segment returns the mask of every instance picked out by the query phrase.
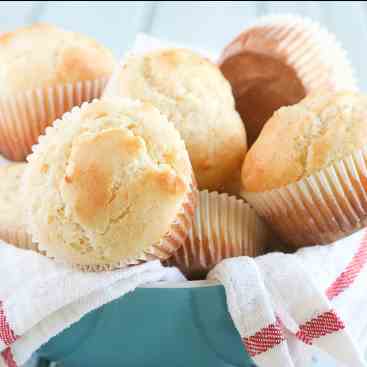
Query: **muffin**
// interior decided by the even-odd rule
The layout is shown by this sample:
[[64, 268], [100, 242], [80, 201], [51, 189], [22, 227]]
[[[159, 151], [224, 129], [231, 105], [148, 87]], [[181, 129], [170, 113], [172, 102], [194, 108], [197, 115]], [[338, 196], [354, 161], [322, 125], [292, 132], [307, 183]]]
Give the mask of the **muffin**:
[[183, 246], [178, 249], [171, 258], [167, 259], [167, 264], [176, 266], [190, 279], [203, 279], [212, 268], [222, 260], [226, 258], [242, 256], [249, 256], [253, 257], [264, 254], [265, 250], [273, 242], [273, 236], [266, 224], [247, 203], [242, 200], [224, 193], [220, 194], [216, 192], [209, 192], [206, 190], [200, 192], [198, 198], [198, 203], [193, 220], [193, 224], [188, 237]]
[[94, 271], [107, 270], [147, 260], [168, 258], [186, 239], [194, 209], [194, 200], [192, 172], [188, 154], [178, 132], [170, 122], [152, 105], [126, 99], [112, 98], [83, 104], [81, 108], [76, 107], [48, 128], [28, 158], [29, 162], [24, 175], [24, 192], [26, 196], [27, 228], [34, 241], [47, 256], [82, 269]]
[[76, 105], [100, 96], [107, 80], [116, 64], [113, 55], [109, 50], [90, 38], [76, 33], [63, 30], [49, 24], [35, 24], [0, 36], [0, 152], [10, 159], [15, 160], [24, 160], [27, 154], [31, 152], [31, 147], [49, 124]]
[[122, 65], [116, 71], [109, 82], [103, 95], [109, 97], [114, 95], [136, 99], [152, 103], [173, 122], [184, 140], [189, 153], [195, 175], [200, 189], [204, 189], [239, 193], [240, 179], [240, 170], [247, 148], [245, 130], [239, 114], [235, 111], [234, 102], [229, 83], [225, 80], [217, 66], [200, 56], [190, 51], [182, 49], [163, 49], [139, 55], [128, 55]]
[[259, 137], [246, 156], [242, 171], [243, 195], [256, 210], [287, 243], [295, 248], [307, 245], [330, 243], [364, 226], [367, 222], [367, 171], [366, 167], [367, 149], [366, 143], [367, 125], [367, 97], [361, 94], [350, 92], [320, 93], [311, 95], [295, 105], [279, 109], [265, 125]]
[[224, 49], [221, 55], [219, 63], [222, 71], [231, 84], [236, 102], [236, 107], [245, 122], [249, 147], [253, 144], [261, 131], [264, 124], [279, 107], [297, 103], [311, 92], [326, 88], [331, 91], [348, 90], [356, 90], [356, 83], [351, 66], [345, 52], [337, 42], [334, 36], [314, 22], [299, 16], [269, 16], [261, 18], [253, 25], [245, 30]]
[[24, 212], [24, 202], [21, 195], [21, 179], [26, 166], [26, 163], [12, 163], [0, 167], [0, 240], [7, 242], [22, 248], [29, 248], [34, 249], [35, 247], [26, 231]]

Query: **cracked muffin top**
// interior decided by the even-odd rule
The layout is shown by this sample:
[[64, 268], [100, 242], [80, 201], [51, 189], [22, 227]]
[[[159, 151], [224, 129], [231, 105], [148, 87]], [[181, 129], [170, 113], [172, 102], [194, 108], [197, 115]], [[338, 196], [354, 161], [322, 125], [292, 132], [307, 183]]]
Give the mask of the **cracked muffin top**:
[[185, 146], [174, 126], [152, 105], [126, 99], [111, 98], [86, 103], [80, 108], [76, 107], [53, 124], [34, 148], [24, 175], [24, 182], [27, 211], [27, 225], [35, 243], [50, 256], [68, 263], [80, 265], [113, 264], [125, 259], [133, 259], [166, 234], [180, 211], [192, 184], [192, 170]]
[[151, 103], [155, 106], [172, 121], [184, 140], [189, 153], [195, 175], [200, 189], [206, 189], [238, 193], [240, 184], [240, 171], [247, 148], [245, 128], [239, 115], [236, 110], [230, 85], [217, 66], [199, 55], [188, 50], [175, 48], [158, 50], [141, 55], [129, 55], [115, 72], [106, 88], [104, 95], [109, 96], [114, 95], [136, 99]]

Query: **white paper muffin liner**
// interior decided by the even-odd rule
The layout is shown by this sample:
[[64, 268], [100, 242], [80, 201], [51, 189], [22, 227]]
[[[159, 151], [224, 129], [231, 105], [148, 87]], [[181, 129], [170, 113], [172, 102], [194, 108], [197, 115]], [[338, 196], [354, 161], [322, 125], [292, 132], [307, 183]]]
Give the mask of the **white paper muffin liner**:
[[222, 260], [226, 258], [241, 256], [257, 256], [263, 254], [271, 239], [271, 234], [266, 225], [263, 221], [249, 205], [241, 199], [225, 194], [220, 194], [216, 192], [209, 192], [205, 190], [199, 192], [199, 199], [189, 236], [182, 247], [167, 261], [168, 265], [178, 266], [189, 278], [194, 279], [203, 278], [209, 270]]
[[249, 192], [243, 192], [242, 196], [251, 204], [260, 216], [264, 218], [278, 235], [291, 246], [295, 248], [310, 245], [331, 243], [354, 232], [367, 224], [367, 146], [342, 160], [338, 161], [310, 176], [281, 188], [259, 193]]
[[19, 248], [32, 250], [34, 251], [38, 251], [37, 245], [32, 242], [32, 238], [31, 237], [26, 231], [19, 228], [12, 228], [4, 227], [0, 224], [0, 238], [1, 240], [6, 242]]
[[83, 102], [92, 100], [100, 97], [107, 82], [107, 77], [89, 81], [81, 81], [64, 85], [59, 85], [43, 89], [41, 88], [24, 92], [12, 97], [0, 98], [0, 152], [7, 158], [13, 160], [25, 160], [25, 158], [31, 151], [31, 146], [38, 141], [38, 137], [43, 133], [47, 126], [51, 125], [54, 121], [68, 111], [74, 106], [80, 106]]
[[[357, 90], [357, 84], [351, 64], [346, 52], [337, 40], [335, 36], [318, 23], [307, 18], [293, 15], [273, 15], [259, 18], [224, 49], [218, 63], [222, 64], [227, 59], [248, 49], [252, 50], [256, 46], [256, 50], [282, 60], [296, 71], [307, 92], [317, 90], [321, 88], [328, 88], [332, 90]], [[243, 42], [244, 35], [251, 32], [251, 46]]]

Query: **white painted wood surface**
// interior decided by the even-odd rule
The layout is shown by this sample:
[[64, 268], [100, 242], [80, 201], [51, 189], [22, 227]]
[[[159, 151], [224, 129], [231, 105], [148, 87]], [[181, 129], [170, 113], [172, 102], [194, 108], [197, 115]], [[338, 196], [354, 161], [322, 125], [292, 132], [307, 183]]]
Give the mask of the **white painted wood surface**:
[[267, 2], [256, 1], [226, 2], [195, 1], [189, 2], [170, 1], [166, 2], [101, 2], [69, 2], [65, 1], [47, 2], [12, 2], [0, 1], [0, 32], [12, 30], [22, 25], [38, 21], [50, 22], [66, 28], [91, 35], [108, 46], [119, 56], [131, 46], [137, 32], [144, 32], [170, 41], [174, 41], [219, 52], [224, 45], [258, 16], [276, 13], [292, 13], [309, 17], [320, 22], [336, 35], [348, 52], [356, 70], [362, 89], [367, 89], [367, 70], [364, 66], [367, 55], [365, 50], [367, 42], [367, 3], [357, 1], [323, 2], [312, 1], [302, 2], [273, 1]]

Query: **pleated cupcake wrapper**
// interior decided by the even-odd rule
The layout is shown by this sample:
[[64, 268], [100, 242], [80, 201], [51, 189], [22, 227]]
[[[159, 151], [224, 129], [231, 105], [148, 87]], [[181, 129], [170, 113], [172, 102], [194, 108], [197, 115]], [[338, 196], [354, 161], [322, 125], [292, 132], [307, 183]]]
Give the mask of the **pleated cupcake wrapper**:
[[367, 147], [355, 152], [343, 160], [334, 163], [328, 167], [308, 177], [284, 187], [261, 193], [254, 193], [244, 192], [243, 196], [270, 225], [275, 232], [290, 245], [297, 248], [307, 245], [322, 244], [327, 244], [350, 234], [367, 224]]
[[167, 262], [168, 265], [178, 266], [189, 278], [194, 279], [201, 278], [220, 261], [226, 258], [240, 256], [255, 256], [263, 254], [268, 243], [271, 237], [270, 232], [263, 221], [250, 206], [241, 199], [225, 194], [220, 194], [216, 192], [201, 191], [199, 194], [199, 200], [193, 220], [193, 224], [188, 237], [184, 244]]
[[3, 228], [0, 224], [0, 240], [2, 240], [17, 247], [24, 249], [28, 249], [30, 250], [37, 251], [38, 249], [36, 244], [32, 242], [32, 238], [31, 237], [26, 231], [19, 228]]
[[[253, 45], [257, 46], [255, 52], [267, 54], [283, 61], [296, 70], [299, 78], [303, 81], [307, 92], [324, 88], [335, 90], [357, 90], [357, 84], [352, 66], [346, 52], [334, 36], [316, 22], [306, 18], [290, 15], [273, 15], [260, 18], [226, 47], [220, 58], [219, 63], [232, 56], [240, 53], [247, 49], [252, 50]], [[251, 47], [243, 43], [244, 35], [251, 31]]]
[[43, 133], [47, 126], [51, 125], [54, 121], [68, 111], [74, 106], [80, 106], [83, 102], [92, 100], [100, 97], [107, 82], [107, 77], [89, 81], [81, 81], [64, 85], [59, 85], [43, 89], [41, 88], [24, 92], [14, 97], [9, 97], [0, 99], [0, 152], [6, 157], [12, 160], [24, 160], [27, 155], [31, 152], [31, 146], [38, 141], [38, 137]]

